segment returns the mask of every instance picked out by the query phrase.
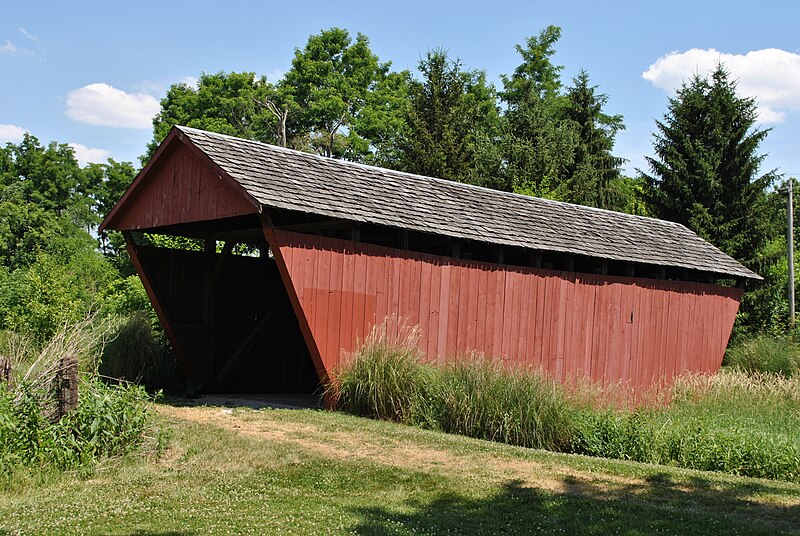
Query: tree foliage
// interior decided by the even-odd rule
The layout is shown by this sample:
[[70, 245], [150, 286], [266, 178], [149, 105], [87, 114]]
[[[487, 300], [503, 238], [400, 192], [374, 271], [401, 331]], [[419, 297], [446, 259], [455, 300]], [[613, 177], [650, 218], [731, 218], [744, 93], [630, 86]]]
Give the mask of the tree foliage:
[[412, 82], [409, 97], [410, 104], [406, 114], [407, 127], [406, 134], [399, 142], [400, 151], [399, 168], [413, 173], [469, 183], [481, 183], [486, 179], [479, 174], [479, 158], [483, 142], [495, 136], [499, 127], [499, 118], [494, 87], [486, 82], [485, 73], [475, 70], [465, 72], [459, 60], [451, 60], [443, 49], [429, 51], [418, 67], [422, 80]]
[[681, 87], [669, 102], [668, 111], [663, 120], [656, 122], [657, 132], [654, 136], [655, 156], [646, 158], [652, 174], [643, 174], [648, 184], [646, 193], [649, 206], [655, 216], [684, 224], [731, 256], [748, 266], [755, 267], [758, 255], [767, 243], [767, 223], [763, 217], [766, 201], [766, 189], [775, 179], [775, 172], [758, 173], [765, 155], [758, 153], [759, 146], [769, 131], [755, 128], [757, 113], [755, 100], [737, 95], [735, 83], [723, 65], [718, 65], [709, 78], [697, 75]]

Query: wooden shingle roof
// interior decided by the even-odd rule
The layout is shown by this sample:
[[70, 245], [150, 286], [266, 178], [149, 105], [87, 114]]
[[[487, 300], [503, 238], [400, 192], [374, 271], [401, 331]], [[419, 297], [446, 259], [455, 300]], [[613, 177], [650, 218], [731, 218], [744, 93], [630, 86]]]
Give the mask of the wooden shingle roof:
[[176, 127], [187, 140], [214, 162], [262, 206], [286, 209], [358, 222], [363, 222], [495, 244], [574, 254], [604, 259], [692, 269], [728, 276], [756, 279], [761, 278], [681, 224], [504, 192], [323, 157], [252, 141], [185, 127]]

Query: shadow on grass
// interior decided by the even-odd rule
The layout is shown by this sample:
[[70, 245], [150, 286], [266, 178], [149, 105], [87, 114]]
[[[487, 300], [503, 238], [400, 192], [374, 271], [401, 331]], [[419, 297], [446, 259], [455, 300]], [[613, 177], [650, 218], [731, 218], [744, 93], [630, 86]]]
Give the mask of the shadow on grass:
[[199, 533], [194, 532], [176, 531], [166, 531], [162, 532], [141, 530], [142, 531], [135, 531], [130, 533], [129, 536], [195, 536]]
[[529, 487], [520, 481], [509, 481], [495, 496], [476, 498], [454, 494], [444, 496], [432, 502], [407, 504], [403, 512], [377, 507], [358, 509], [361, 522], [352, 529], [358, 534], [368, 535], [437, 534], [483, 535], [496, 534], [682, 534], [766, 534], [800, 534], [800, 505], [770, 505], [754, 501], [753, 494], [768, 493], [773, 489], [755, 482], [742, 485], [711, 482], [699, 477], [686, 482], [674, 482], [668, 474], [656, 474], [643, 482], [611, 484], [566, 477], [550, 489]]
[[235, 408], [242, 407], [253, 409], [322, 409], [321, 397], [313, 395], [294, 395], [246, 394], [211, 394], [199, 395], [193, 398], [165, 397], [159, 403], [176, 407], [192, 407], [205, 406]]

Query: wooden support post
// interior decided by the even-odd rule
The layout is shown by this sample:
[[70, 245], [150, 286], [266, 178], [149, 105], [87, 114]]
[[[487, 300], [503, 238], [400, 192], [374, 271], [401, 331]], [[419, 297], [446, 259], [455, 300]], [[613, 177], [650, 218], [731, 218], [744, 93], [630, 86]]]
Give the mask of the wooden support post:
[[218, 390], [219, 388], [252, 349], [258, 341], [260, 337], [269, 325], [275, 314], [285, 302], [286, 298], [282, 298], [275, 302], [259, 321], [248, 336], [235, 351], [227, 361], [225, 365], [218, 375], [215, 381], [214, 390]]
[[54, 422], [60, 420], [62, 417], [76, 408], [78, 404], [78, 365], [77, 356], [73, 354], [69, 354], [62, 358], [59, 369], [58, 376], [59, 383], [58, 388], [58, 401], [57, 412], [54, 418]]
[[605, 261], [601, 263], [601, 274], [603, 275], [607, 275], [608, 273], [608, 262]]
[[666, 279], [666, 269], [662, 267], [663, 268], [659, 268], [657, 275], [657, 279], [663, 280]]
[[216, 251], [216, 240], [208, 238], [207, 237], [204, 241], [204, 252], [209, 253], [215, 253]]
[[360, 240], [360, 229], [358, 226], [354, 226], [350, 228], [350, 240], [354, 242], [359, 242]]
[[0, 356], [0, 383], [5, 383], [10, 384], [12, 379], [12, 372], [11, 363], [10, 359]]
[[629, 277], [635, 277], [635, 263], [630, 262], [626, 264], [626, 276]]
[[400, 231], [400, 244], [401, 249], [406, 250], [410, 249], [409, 248], [409, 235], [408, 230], [404, 229]]
[[450, 244], [450, 253], [451, 257], [456, 258], [460, 258], [461, 256], [461, 247], [460, 243], [455, 242]]
[[529, 262], [531, 266], [537, 268], [541, 268], [542, 266], [542, 257], [541, 253], [537, 252], [531, 252]]

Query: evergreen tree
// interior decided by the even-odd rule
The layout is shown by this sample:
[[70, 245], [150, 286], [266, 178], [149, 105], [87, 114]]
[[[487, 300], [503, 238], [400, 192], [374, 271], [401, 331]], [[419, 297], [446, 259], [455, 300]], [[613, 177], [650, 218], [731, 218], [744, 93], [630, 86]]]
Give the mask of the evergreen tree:
[[492, 167], [489, 141], [498, 135], [499, 119], [494, 88], [486, 82], [485, 73], [478, 71], [464, 71], [459, 60], [451, 60], [443, 49], [430, 50], [418, 66], [423, 80], [411, 82], [410, 101], [406, 118], [408, 129], [399, 144], [399, 168], [409, 172], [462, 182], [477, 183], [497, 187], [497, 183], [482, 174]]
[[578, 137], [573, 161], [566, 169], [567, 191], [565, 200], [573, 203], [615, 210], [624, 209], [627, 201], [625, 193], [622, 189], [616, 187], [621, 176], [620, 169], [624, 159], [612, 155], [615, 134], [624, 127], [621, 115], [610, 116], [604, 113], [603, 109], [608, 99], [607, 95], [595, 92], [597, 87], [590, 85], [588, 73], [582, 69], [577, 77], [573, 79], [573, 86], [567, 90], [567, 105], [565, 109], [565, 116], [577, 133]]
[[684, 84], [669, 102], [669, 109], [663, 120], [656, 122], [658, 131], [654, 136], [655, 157], [647, 158], [652, 175], [643, 174], [647, 183], [646, 198], [651, 211], [656, 217], [682, 223], [745, 265], [756, 269], [757, 260], [767, 241], [767, 223], [763, 217], [766, 201], [766, 188], [776, 179], [773, 171], [759, 176], [759, 168], [764, 158], [757, 150], [769, 131], [755, 128], [757, 114], [755, 101], [751, 98], [740, 97], [736, 91], [736, 82], [729, 79], [729, 73], [720, 64], [709, 77], [695, 76], [688, 84]]
[[574, 162], [574, 153], [578, 138], [576, 131], [563, 121], [566, 103], [564, 96], [560, 94], [561, 86], [560, 73], [563, 67], [552, 64], [551, 58], [555, 51], [554, 46], [561, 34], [560, 28], [551, 25], [537, 35], [528, 38], [524, 48], [518, 44], [516, 48], [523, 60], [511, 77], [502, 76], [504, 90], [500, 95], [506, 105], [505, 128], [503, 139], [503, 159], [505, 163], [505, 174], [514, 191], [525, 194], [564, 200], [570, 194], [565, 179], [569, 168]]

